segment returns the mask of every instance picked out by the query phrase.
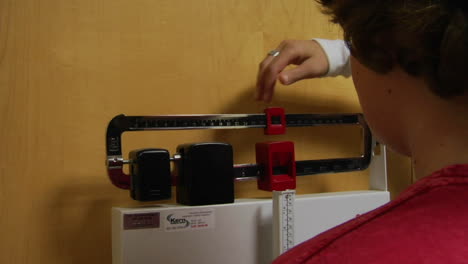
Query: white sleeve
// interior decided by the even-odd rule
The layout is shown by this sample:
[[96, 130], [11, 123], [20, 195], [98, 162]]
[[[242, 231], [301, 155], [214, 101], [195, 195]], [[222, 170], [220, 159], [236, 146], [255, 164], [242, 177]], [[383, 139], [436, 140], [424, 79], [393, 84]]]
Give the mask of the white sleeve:
[[324, 50], [329, 62], [329, 68], [327, 74], [323, 77], [333, 77], [340, 76], [349, 77], [351, 76], [350, 53], [348, 48], [343, 40], [332, 40], [313, 38], [322, 48]]

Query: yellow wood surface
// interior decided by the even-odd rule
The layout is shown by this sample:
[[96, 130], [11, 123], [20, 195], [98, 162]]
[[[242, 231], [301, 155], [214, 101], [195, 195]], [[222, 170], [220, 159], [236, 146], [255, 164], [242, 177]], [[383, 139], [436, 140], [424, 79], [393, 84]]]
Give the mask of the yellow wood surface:
[[[282, 106], [290, 113], [328, 113], [359, 112], [360, 108], [350, 79], [317, 79], [286, 87], [278, 87], [275, 101], [269, 105], [252, 101], [258, 65], [268, 51], [285, 38], [307, 39], [313, 37], [340, 38], [340, 30], [328, 23], [312, 0], [196, 0], [0, 0], [0, 159], [0, 263], [111, 263], [110, 210], [111, 206], [140, 205], [130, 199], [128, 192], [113, 187], [107, 177], [105, 167], [105, 129], [111, 118], [120, 113], [131, 115], [238, 113], [258, 113], [268, 106]], [[167, 147], [173, 154], [176, 144], [205, 141], [228, 141], [234, 145], [236, 163], [254, 162], [254, 142], [282, 139], [295, 140], [298, 158], [326, 158], [356, 155], [359, 151], [359, 131], [354, 128], [325, 128], [290, 129], [285, 137], [264, 137], [260, 130], [126, 133], [123, 138], [125, 153], [139, 147]], [[304, 177], [299, 180], [299, 193], [347, 190], [367, 188], [367, 172]], [[411, 171], [409, 161], [396, 157], [390, 165], [391, 173], [399, 176], [390, 179], [396, 194], [409, 183]], [[257, 191], [254, 182], [236, 184], [236, 197], [264, 197], [270, 194]]]

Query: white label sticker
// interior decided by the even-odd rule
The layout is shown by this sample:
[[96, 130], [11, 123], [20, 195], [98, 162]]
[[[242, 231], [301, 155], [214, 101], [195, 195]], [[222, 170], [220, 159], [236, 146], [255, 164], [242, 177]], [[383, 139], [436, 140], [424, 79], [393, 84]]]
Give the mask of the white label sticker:
[[163, 220], [164, 222], [165, 231], [171, 232], [176, 231], [183, 231], [194, 230], [209, 229], [214, 228], [215, 220], [214, 209], [192, 209], [188, 210], [179, 210], [166, 213]]

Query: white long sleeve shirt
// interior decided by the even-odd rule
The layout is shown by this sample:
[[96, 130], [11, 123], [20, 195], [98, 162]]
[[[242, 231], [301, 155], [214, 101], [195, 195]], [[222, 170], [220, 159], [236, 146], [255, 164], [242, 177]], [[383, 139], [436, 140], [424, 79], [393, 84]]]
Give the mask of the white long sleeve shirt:
[[313, 38], [318, 43], [326, 53], [329, 64], [329, 68], [327, 74], [323, 77], [333, 77], [340, 76], [349, 77], [351, 76], [350, 53], [348, 48], [343, 40], [333, 40]]

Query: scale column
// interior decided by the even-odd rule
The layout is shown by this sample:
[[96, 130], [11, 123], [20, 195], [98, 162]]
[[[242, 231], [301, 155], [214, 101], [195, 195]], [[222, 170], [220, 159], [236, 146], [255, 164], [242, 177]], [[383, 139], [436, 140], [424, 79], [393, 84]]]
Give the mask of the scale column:
[[284, 141], [280, 142], [265, 142], [256, 144], [256, 157], [257, 163], [262, 167], [262, 172], [258, 178], [258, 188], [262, 190], [273, 192], [272, 199], [273, 197], [273, 220], [272, 218], [273, 226], [273, 258], [275, 258], [295, 245], [294, 240], [294, 208], [296, 181], [296, 166], [294, 148], [294, 143], [289, 141]]
[[284, 191], [273, 191], [273, 257], [275, 258], [295, 246], [294, 233], [294, 214], [295, 190], [286, 190]]

